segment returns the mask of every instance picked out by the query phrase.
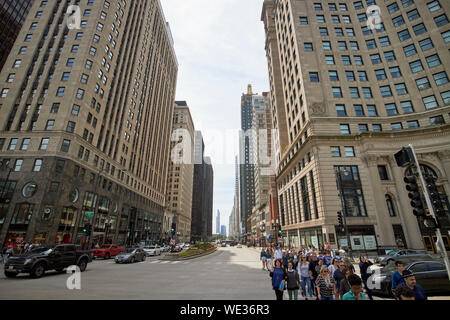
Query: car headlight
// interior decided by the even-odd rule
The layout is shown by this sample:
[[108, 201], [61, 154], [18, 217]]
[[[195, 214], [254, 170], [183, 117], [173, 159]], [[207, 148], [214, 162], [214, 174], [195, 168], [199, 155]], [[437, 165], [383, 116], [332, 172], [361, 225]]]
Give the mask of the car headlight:
[[30, 259], [26, 259], [24, 263], [24, 264], [28, 264], [33, 262], [34, 259], [32, 258], [28, 258]]

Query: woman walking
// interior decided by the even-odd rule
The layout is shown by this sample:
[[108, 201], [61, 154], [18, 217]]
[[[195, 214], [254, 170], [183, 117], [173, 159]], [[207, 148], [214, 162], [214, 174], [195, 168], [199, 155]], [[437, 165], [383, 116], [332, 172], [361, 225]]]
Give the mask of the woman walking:
[[283, 300], [283, 297], [284, 291], [280, 290], [280, 284], [284, 281], [286, 280], [286, 275], [284, 269], [283, 269], [281, 260], [277, 259], [274, 263], [275, 267], [271, 270], [270, 275], [272, 279], [272, 285], [273, 289], [275, 292], [276, 296], [276, 300]]
[[336, 258], [334, 258], [331, 265], [328, 266], [329, 269], [331, 273], [331, 275], [334, 279], [334, 275], [335, 271], [339, 269], [339, 260]]
[[321, 300], [333, 300], [333, 294], [336, 293], [335, 282], [333, 278], [331, 277], [330, 272], [327, 267], [323, 265], [320, 271], [320, 275], [318, 277], [316, 281], [316, 286], [318, 294], [318, 299]]
[[369, 267], [374, 264], [371, 262], [366, 258], [361, 256], [359, 265], [360, 271], [361, 276], [364, 287], [370, 300], [373, 300], [372, 296], [372, 292], [367, 285], [367, 281], [370, 276], [373, 273], [369, 272]]
[[267, 261], [266, 262], [267, 269], [269, 272], [272, 268], [273, 251], [270, 247], [269, 249], [267, 249], [266, 253], [266, 257]]
[[260, 259], [262, 263], [262, 270], [265, 270], [267, 266], [267, 257], [265, 249], [263, 248], [261, 251], [260, 255]]
[[346, 267], [344, 267], [342, 271], [342, 272], [344, 275], [344, 279], [341, 280], [340, 285], [339, 294], [341, 301], [343, 296], [343, 295], [350, 291], [351, 290], [351, 286], [348, 280], [348, 278], [350, 275], [351, 274], [349, 269]]
[[288, 268], [286, 273], [287, 285], [289, 300], [293, 300], [291, 299], [294, 298], [294, 300], [298, 300], [298, 295], [299, 285], [300, 281], [298, 272], [294, 269], [294, 263], [290, 261], [288, 263]]
[[306, 261], [306, 257], [302, 256], [301, 255], [297, 268], [298, 273], [301, 277], [301, 281], [302, 293], [305, 297], [306, 300], [308, 300], [307, 296], [306, 286], [308, 286], [309, 299], [313, 299], [311, 280], [313, 279], [313, 275], [309, 268], [310, 266], [309, 262]]

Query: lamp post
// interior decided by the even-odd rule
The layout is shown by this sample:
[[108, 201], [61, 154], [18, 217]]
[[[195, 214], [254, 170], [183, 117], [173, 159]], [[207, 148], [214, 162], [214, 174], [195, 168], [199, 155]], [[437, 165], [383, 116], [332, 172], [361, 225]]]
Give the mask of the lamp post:
[[350, 239], [348, 231], [348, 227], [346, 219], [347, 215], [347, 207], [345, 199], [343, 187], [342, 182], [341, 171], [346, 176], [348, 176], [350, 172], [346, 167], [343, 171], [341, 167], [339, 165], [338, 169], [337, 180], [339, 188], [339, 193], [341, 204], [342, 207], [344, 212], [343, 217], [343, 218], [345, 233], [347, 241], [347, 245], [349, 256], [352, 257]]

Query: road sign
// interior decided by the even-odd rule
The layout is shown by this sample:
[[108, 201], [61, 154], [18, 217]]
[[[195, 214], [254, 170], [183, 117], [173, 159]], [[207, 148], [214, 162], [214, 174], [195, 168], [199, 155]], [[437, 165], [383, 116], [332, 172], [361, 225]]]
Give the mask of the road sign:
[[95, 214], [94, 212], [90, 211], [86, 211], [85, 214], [89, 219], [92, 219]]

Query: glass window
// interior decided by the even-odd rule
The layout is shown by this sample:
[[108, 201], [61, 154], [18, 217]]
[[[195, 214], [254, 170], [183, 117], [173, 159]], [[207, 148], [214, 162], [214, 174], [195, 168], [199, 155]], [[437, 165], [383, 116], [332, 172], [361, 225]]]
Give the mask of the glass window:
[[335, 98], [341, 98], [343, 97], [341, 88], [339, 87], [332, 87], [332, 91], [334, 99]]
[[304, 43], [304, 47], [305, 51], [313, 51], [313, 44], [311, 43]]
[[[445, 91], [447, 92], [443, 92], [442, 91], [441, 96], [443, 100], [445, 105], [450, 104], [450, 91]], [[0, 149], [1, 151], [1, 147]]]
[[419, 122], [417, 120], [413, 120], [411, 121], [407, 121], [407, 124], [408, 128], [419, 128]]
[[325, 56], [326, 60], [326, 64], [330, 65], [334, 65], [335, 64], [334, 57], [335, 56], [330, 55], [332, 56]]
[[404, 51], [406, 57], [411, 56], [415, 54], [417, 54], [417, 52], [416, 48], [414, 44], [410, 44], [412, 45], [409, 45], [405, 47], [403, 47], [403, 51]]
[[400, 105], [403, 111], [403, 113], [410, 113], [414, 112], [414, 109], [411, 101], [403, 101], [399, 103], [401, 104]]
[[320, 29], [319, 27], [320, 33], [320, 35], [322, 36], [326, 36], [330, 35], [328, 33], [328, 29], [325, 27], [321, 27]]
[[341, 124], [340, 126], [341, 134], [347, 135], [351, 134], [349, 125], [347, 124]]
[[384, 56], [387, 62], [394, 61], [396, 60], [396, 57], [393, 51], [386, 51], [388, 52], [384, 52]]
[[400, 40], [400, 41], [404, 41], [411, 38], [411, 36], [408, 30], [409, 29], [404, 29], [406, 30], [403, 30], [399, 32], [398, 31], [398, 36]]
[[350, 56], [344, 55], [342, 57], [342, 61], [344, 65], [351, 65], [351, 63]]
[[437, 66], [441, 64], [441, 62], [438, 55], [436, 54], [426, 57], [426, 59], [427, 63], [430, 68], [433, 67]]
[[448, 19], [446, 15], [447, 14], [442, 14], [442, 15], [435, 17], [434, 20], [436, 24], [437, 27], [440, 27], [448, 23]]
[[426, 109], [430, 109], [433, 108], [438, 107], [437, 101], [434, 95], [433, 95], [426, 97], [422, 98], [424, 105]]
[[332, 49], [331, 44], [331, 42], [329, 41], [322, 41], [322, 43], [323, 49], [328, 51]]
[[423, 70], [424, 70], [423, 66], [420, 60], [415, 60], [417, 61], [414, 61], [410, 63], [409, 64], [412, 72], [414, 73], [419, 72]]
[[330, 70], [328, 71], [329, 75], [330, 81], [339, 81], [338, 72], [334, 70]]
[[384, 36], [386, 37], [380, 37], [379, 40], [380, 44], [382, 47], [387, 46], [391, 45], [390, 44], [390, 41], [388, 36]]
[[387, 172], [386, 166], [382, 165], [378, 165], [378, 170], [380, 178], [380, 180], [389, 180]]
[[446, 43], [450, 42], [450, 30], [442, 33], [441, 34], [443, 38], [445, 43]]
[[370, 57], [373, 65], [374, 64], [378, 64], [382, 62], [381, 58], [379, 54], [374, 54], [370, 55]]
[[369, 99], [373, 98], [372, 92], [370, 87], [363, 87], [362, 90], [364, 98]]
[[439, 1], [436, 0], [428, 3], [427, 2], [428, 9], [429, 7], [430, 12], [433, 12], [438, 10], [441, 9], [441, 5], [440, 5]]
[[392, 20], [395, 27], [398, 27], [404, 24], [405, 22], [402, 15], [399, 16], [392, 19]]
[[379, 69], [375, 70], [375, 73], [377, 80], [382, 80], [387, 79], [387, 77], [384, 69]]
[[389, 13], [392, 14], [399, 10], [398, 4], [395, 2], [393, 3], [392, 4], [387, 6]]
[[377, 112], [376, 105], [367, 105], [368, 115], [374, 117], [378, 116]]
[[431, 117], [430, 119], [430, 123], [433, 125], [438, 125], [445, 124], [445, 121], [442, 115], [438, 115], [440, 116]]
[[398, 83], [400, 84], [395, 84], [395, 88], [397, 93], [397, 95], [403, 95], [408, 94], [408, 93], [405, 83]]
[[308, 24], [308, 18], [306, 17], [300, 17], [300, 24], [304, 25]]
[[348, 157], [355, 157], [354, 147], [348, 146], [350, 147], [344, 147], [345, 152], [345, 156]]
[[350, 90], [350, 94], [351, 98], [358, 98], [360, 97], [358, 87], [350, 87], [349, 90]]
[[339, 104], [335, 106], [337, 107], [336, 108], [337, 116], [347, 116], [346, 112], [345, 105]]
[[347, 71], [345, 72], [346, 74], [347, 81], [353, 81], [357, 80], [355, 78], [354, 72], [352, 71]]
[[325, 23], [325, 19], [324, 15], [316, 15], [317, 22], [320, 23]]
[[395, 103], [389, 103], [391, 104], [387, 104], [385, 105], [386, 111], [386, 112], [388, 116], [397, 115], [398, 113]]
[[365, 114], [364, 115], [364, 110], [362, 105], [354, 105], [353, 108], [354, 106], [354, 111], [356, 116], [364, 116]]
[[42, 159], [36, 159], [34, 163], [33, 171], [36, 172], [42, 171], [41, 170], [41, 168], [43, 161]]
[[373, 49], [377, 48], [377, 47], [376, 43], [374, 39], [368, 39], [370, 40], [366, 40], [366, 45], [368, 49]]
[[309, 73], [310, 77], [310, 81], [313, 82], [319, 82], [319, 76], [317, 72], [311, 72]]
[[331, 151], [332, 157], [341, 157], [340, 148], [339, 146], [332, 146], [330, 147]]
[[425, 39], [421, 41], [419, 41], [419, 44], [422, 50], [422, 51], [426, 51], [432, 48], [434, 48], [434, 46], [430, 38], [426, 38], [428, 39]]
[[415, 34], [415, 35], [419, 35], [424, 33], [428, 31], [427, 30], [424, 24], [423, 23], [413, 26], [413, 30]]
[[397, 122], [399, 123], [391, 123], [391, 129], [394, 130], [402, 130], [403, 128], [403, 127], [401, 122]]
[[380, 124], [373, 124], [372, 127], [373, 127], [373, 131], [380, 132], [382, 131], [382, 125]]
[[386, 86], [380, 86], [380, 90], [381, 94], [383, 97], [387, 97], [392, 96], [392, 92], [390, 86], [388, 85]]
[[439, 86], [445, 84], [449, 82], [447, 75], [445, 71], [439, 73], [433, 74], [433, 77], [435, 81], [437, 86]]
[[412, 10], [408, 12], [407, 13], [408, 20], [411, 21], [415, 20], [421, 17], [420, 16], [420, 15], [417, 9], [413, 9], [415, 10]]

